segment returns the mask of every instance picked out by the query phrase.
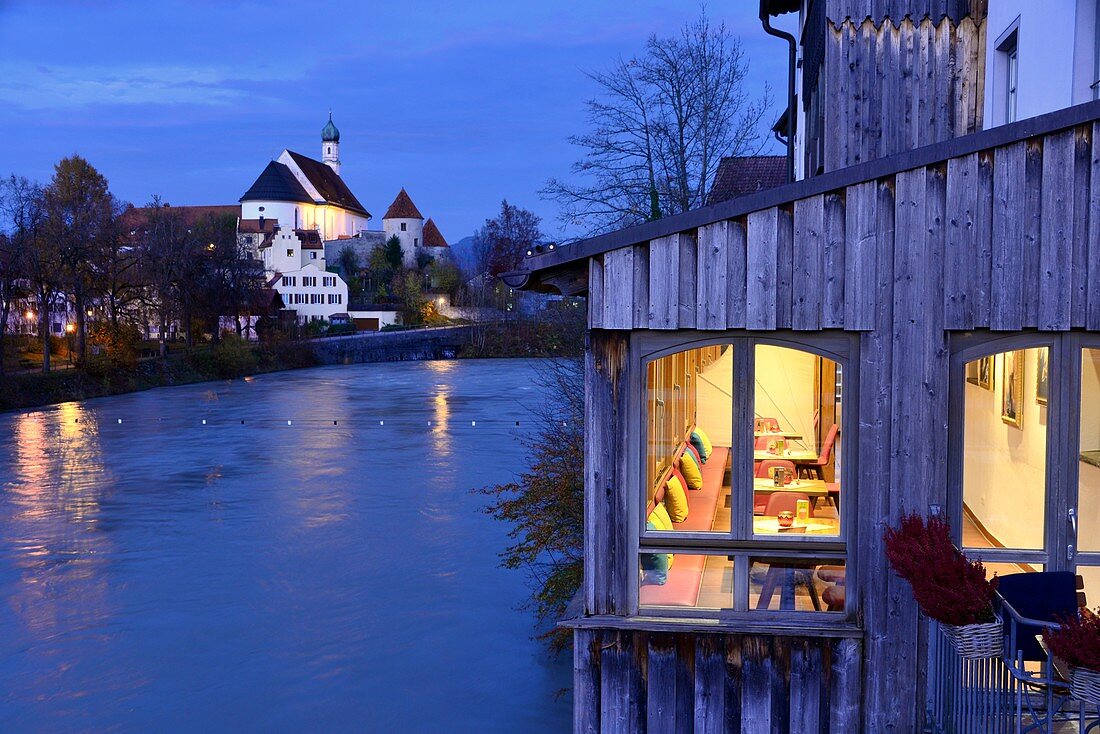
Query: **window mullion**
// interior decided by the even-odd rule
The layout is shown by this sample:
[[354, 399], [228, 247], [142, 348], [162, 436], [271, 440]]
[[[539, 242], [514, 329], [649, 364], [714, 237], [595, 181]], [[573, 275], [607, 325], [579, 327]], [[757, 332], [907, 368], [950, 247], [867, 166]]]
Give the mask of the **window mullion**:
[[731, 536], [738, 540], [752, 540], [753, 504], [754, 402], [755, 349], [752, 339], [738, 339], [734, 348], [733, 381], [733, 422], [731, 434], [732, 449], [731, 472]]

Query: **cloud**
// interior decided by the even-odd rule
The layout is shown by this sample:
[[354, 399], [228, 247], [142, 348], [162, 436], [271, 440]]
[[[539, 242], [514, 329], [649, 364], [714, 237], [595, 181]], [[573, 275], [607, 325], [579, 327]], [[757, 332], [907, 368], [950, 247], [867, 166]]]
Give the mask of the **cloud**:
[[142, 65], [127, 67], [81, 66], [52, 67], [14, 62], [0, 63], [0, 102], [24, 110], [60, 110], [95, 106], [170, 105], [218, 107], [239, 104], [247, 100], [251, 104], [260, 104], [276, 100], [263, 89], [274, 82], [281, 83], [301, 78], [301, 71], [255, 68], [226, 70], [213, 67], [193, 67], [181, 65]]

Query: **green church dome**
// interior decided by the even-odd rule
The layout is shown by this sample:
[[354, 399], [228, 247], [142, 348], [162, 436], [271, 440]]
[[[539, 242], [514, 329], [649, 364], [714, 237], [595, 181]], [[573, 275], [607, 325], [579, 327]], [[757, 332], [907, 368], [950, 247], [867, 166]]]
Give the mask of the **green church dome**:
[[334, 124], [333, 124], [331, 112], [330, 112], [328, 121], [322, 130], [322, 142], [339, 142], [340, 138], [340, 133]]

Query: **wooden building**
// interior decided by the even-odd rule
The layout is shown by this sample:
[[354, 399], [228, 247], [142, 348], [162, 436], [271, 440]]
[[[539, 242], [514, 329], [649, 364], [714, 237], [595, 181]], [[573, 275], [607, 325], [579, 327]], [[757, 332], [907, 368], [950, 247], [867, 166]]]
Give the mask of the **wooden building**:
[[[984, 130], [985, 3], [932, 0], [764, 2], [765, 12], [802, 11], [803, 75], [803, 172], [817, 174], [787, 185], [534, 254], [505, 278], [512, 286], [588, 297], [584, 614], [567, 622], [574, 631], [575, 732], [913, 732], [925, 727], [929, 632], [906, 584], [891, 572], [883, 552], [883, 530], [905, 513], [947, 514], [963, 550], [1001, 570], [1078, 569], [1095, 594], [1100, 582], [1100, 225], [1100, 101]], [[769, 469], [789, 460], [800, 480], [777, 488]], [[780, 507], [794, 511], [791, 528], [781, 527]], [[772, 502], [782, 492], [804, 501]]]

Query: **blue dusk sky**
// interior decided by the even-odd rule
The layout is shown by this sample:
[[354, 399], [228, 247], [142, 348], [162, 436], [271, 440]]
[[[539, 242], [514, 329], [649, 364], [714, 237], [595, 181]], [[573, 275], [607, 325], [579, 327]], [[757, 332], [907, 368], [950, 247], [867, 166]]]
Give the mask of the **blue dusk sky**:
[[[700, 11], [692, 2], [588, 0], [582, 3], [506, 2], [246, 2], [16, 2], [0, 0], [0, 174], [17, 173], [46, 182], [57, 159], [75, 152], [87, 157], [107, 177], [116, 196], [139, 205], [156, 193], [174, 205], [235, 203], [268, 163], [285, 148], [320, 158], [320, 132], [330, 108], [341, 133], [343, 176], [379, 226], [382, 213], [402, 185], [452, 243], [476, 230], [505, 197], [542, 215], [547, 233], [557, 234], [556, 206], [536, 193], [550, 176], [566, 177], [577, 153], [564, 138], [585, 128], [584, 103], [595, 91], [583, 73], [640, 51], [650, 33], [672, 34]], [[755, 0], [711, 4], [711, 19], [724, 22], [744, 42], [754, 92], [770, 84], [778, 116], [785, 88], [786, 45], [761, 30]]]

